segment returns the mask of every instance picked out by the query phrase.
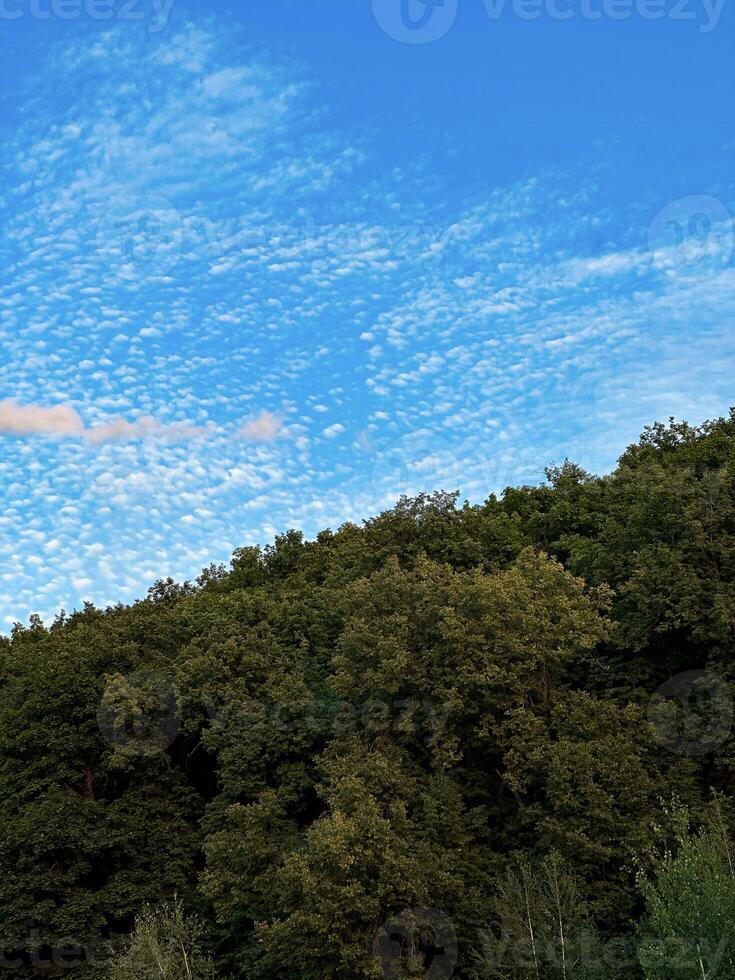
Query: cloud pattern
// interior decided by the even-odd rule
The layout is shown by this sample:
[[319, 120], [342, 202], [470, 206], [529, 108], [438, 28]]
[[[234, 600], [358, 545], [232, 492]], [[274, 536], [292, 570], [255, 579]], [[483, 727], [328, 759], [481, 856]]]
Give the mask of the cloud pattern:
[[725, 411], [735, 362], [727, 331], [735, 310], [730, 188], [716, 188], [719, 207], [701, 255], [658, 236], [651, 201], [632, 202], [625, 214], [609, 209], [594, 170], [529, 176], [505, 187], [440, 188], [425, 167], [379, 168], [380, 140], [357, 124], [349, 132], [330, 129], [321, 90], [309, 69], [230, 38], [221, 24], [200, 22], [151, 36], [122, 26], [58, 45], [24, 99], [34, 110], [3, 121], [0, 160], [6, 173], [0, 258], [9, 273], [0, 289], [0, 628], [29, 615], [136, 598], [158, 577], [192, 578], [206, 564], [294, 525], [311, 533], [388, 507], [400, 493], [444, 487], [478, 500], [510, 483], [539, 480], [547, 463], [569, 456], [604, 470], [644, 423], [673, 413], [697, 420]]

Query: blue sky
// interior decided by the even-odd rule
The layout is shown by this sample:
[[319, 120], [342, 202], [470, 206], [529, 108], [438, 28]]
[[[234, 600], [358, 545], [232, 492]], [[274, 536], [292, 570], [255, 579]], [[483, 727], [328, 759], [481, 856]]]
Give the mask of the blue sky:
[[193, 578], [203, 566], [293, 526], [307, 533], [377, 513], [404, 492], [458, 488], [474, 502], [511, 483], [540, 481], [545, 464], [570, 456], [592, 470], [605, 471], [645, 424], [674, 415], [696, 422], [725, 413], [733, 399], [735, 19], [731, 7], [711, 0], [448, 0], [436, 6], [415, 0], [256, 0], [207, 4], [173, 0], [0, 0], [0, 494], [0, 629], [38, 613], [137, 598], [158, 577]]

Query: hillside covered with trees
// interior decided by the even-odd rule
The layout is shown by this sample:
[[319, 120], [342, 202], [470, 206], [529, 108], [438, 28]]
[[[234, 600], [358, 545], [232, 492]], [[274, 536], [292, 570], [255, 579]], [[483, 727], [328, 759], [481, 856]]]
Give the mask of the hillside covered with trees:
[[549, 470], [546, 485], [511, 489], [476, 506], [443, 491], [406, 500], [362, 525], [322, 531], [313, 542], [290, 530], [267, 547], [237, 550], [229, 567], [211, 566], [193, 584], [159, 583], [137, 604], [61, 614], [50, 626], [34, 620], [0, 641], [0, 942], [5, 975], [134, 978], [472, 978], [735, 978], [735, 876], [730, 803], [735, 772], [732, 693], [735, 682], [735, 411], [696, 429], [674, 421], [649, 427], [609, 476], [595, 477], [569, 462]]

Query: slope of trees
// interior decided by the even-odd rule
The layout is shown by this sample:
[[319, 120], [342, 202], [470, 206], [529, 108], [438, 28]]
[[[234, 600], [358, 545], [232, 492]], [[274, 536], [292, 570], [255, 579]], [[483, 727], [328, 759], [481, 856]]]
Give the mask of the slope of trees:
[[550, 469], [544, 486], [515, 488], [474, 507], [443, 491], [406, 500], [360, 527], [349, 524], [308, 541], [292, 530], [265, 548], [236, 551], [230, 567], [211, 566], [194, 585], [158, 582], [143, 602], [101, 610], [88, 606], [45, 627], [37, 618], [0, 643], [0, 955], [7, 976], [308, 978], [735, 977], [732, 920], [735, 913], [729, 807], [735, 761], [732, 725], [735, 666], [735, 412], [728, 417], [696, 428], [677, 422], [649, 427], [608, 477], [593, 477], [572, 463]]

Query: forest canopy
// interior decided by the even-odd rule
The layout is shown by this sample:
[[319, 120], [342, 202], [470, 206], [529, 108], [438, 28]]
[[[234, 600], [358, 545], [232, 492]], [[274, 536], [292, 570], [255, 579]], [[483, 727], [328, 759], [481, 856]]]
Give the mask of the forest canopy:
[[150, 978], [508, 978], [735, 978], [735, 855], [731, 843], [735, 742], [732, 729], [735, 668], [735, 410], [727, 417], [697, 427], [673, 420], [648, 427], [608, 476], [593, 476], [571, 461], [549, 468], [544, 485], [512, 488], [475, 506], [444, 490], [404, 499], [375, 518], [319, 533], [313, 541], [290, 529], [267, 547], [236, 550], [229, 567], [212, 565], [193, 583], [158, 582], [134, 605], [84, 609], [43, 624], [37, 617], [0, 640], [0, 954], [6, 976]]

